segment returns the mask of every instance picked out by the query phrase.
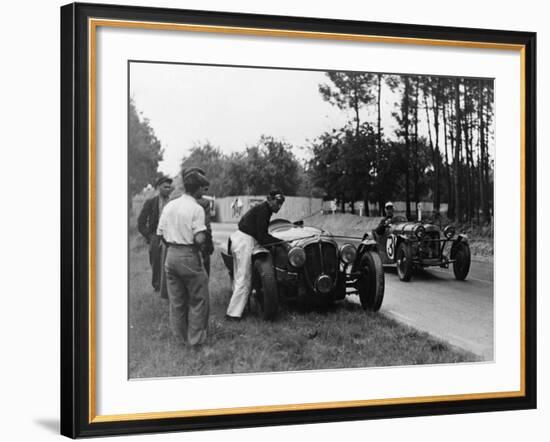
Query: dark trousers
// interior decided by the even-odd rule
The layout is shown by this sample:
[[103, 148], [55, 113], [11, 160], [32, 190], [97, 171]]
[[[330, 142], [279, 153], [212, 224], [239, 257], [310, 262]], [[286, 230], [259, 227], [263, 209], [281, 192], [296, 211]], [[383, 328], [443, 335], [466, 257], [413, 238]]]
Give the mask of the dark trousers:
[[161, 281], [161, 241], [160, 236], [153, 234], [150, 239], [149, 248], [149, 259], [152, 271], [152, 285], [155, 290], [159, 290]]
[[205, 270], [208, 276], [210, 275], [210, 255], [204, 254], [203, 255], [203, 264], [205, 268]]
[[161, 272], [160, 293], [160, 297], [166, 299], [168, 299], [168, 294], [166, 278], [166, 274], [165, 265], [167, 253], [167, 246], [163, 243], [161, 241]]
[[169, 315], [172, 331], [178, 337], [192, 345], [201, 344], [205, 342], [207, 335], [209, 312], [209, 300], [208, 277], [204, 268], [199, 250], [192, 247], [178, 247], [168, 246], [165, 265], [167, 290], [169, 298]]

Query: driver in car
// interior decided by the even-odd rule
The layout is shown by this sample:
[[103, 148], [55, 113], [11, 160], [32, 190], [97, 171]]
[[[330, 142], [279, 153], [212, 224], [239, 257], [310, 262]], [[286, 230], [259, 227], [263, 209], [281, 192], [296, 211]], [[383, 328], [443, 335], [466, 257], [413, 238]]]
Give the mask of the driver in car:
[[382, 219], [378, 225], [374, 230], [374, 231], [378, 236], [382, 236], [385, 232], [385, 230], [392, 221], [394, 214], [394, 208], [393, 203], [388, 201], [385, 205], [385, 212], [386, 216]]
[[247, 211], [238, 223], [238, 230], [231, 235], [231, 251], [233, 258], [233, 272], [234, 276], [233, 291], [225, 317], [230, 320], [239, 320], [247, 303], [251, 288], [252, 276], [252, 252], [256, 244], [267, 245], [281, 241], [268, 233], [268, 226], [272, 214], [278, 212], [284, 203], [285, 198], [280, 190], [272, 190], [267, 197], [266, 201], [253, 207]]

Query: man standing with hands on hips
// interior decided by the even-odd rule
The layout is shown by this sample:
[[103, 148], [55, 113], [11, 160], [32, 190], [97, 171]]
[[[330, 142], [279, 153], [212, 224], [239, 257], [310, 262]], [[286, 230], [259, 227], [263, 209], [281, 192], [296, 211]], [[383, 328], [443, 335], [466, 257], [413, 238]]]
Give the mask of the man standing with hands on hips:
[[233, 293], [225, 317], [230, 320], [239, 320], [247, 303], [251, 288], [252, 272], [252, 252], [256, 244], [267, 245], [281, 241], [268, 233], [268, 226], [272, 214], [278, 212], [284, 203], [285, 198], [280, 190], [272, 190], [268, 196], [266, 201], [249, 209], [238, 223], [238, 230], [231, 235], [231, 250], [233, 258], [234, 267], [233, 271], [234, 277]]
[[185, 342], [193, 346], [202, 344], [206, 341], [209, 315], [209, 302], [208, 279], [203, 263], [201, 252], [206, 240], [205, 211], [197, 202], [202, 196], [209, 183], [203, 175], [195, 171], [182, 176], [185, 193], [178, 198], [170, 201], [164, 209], [160, 218], [157, 231], [158, 235], [162, 236], [168, 248], [165, 265], [166, 281], [169, 300], [169, 315], [171, 328], [174, 334]]

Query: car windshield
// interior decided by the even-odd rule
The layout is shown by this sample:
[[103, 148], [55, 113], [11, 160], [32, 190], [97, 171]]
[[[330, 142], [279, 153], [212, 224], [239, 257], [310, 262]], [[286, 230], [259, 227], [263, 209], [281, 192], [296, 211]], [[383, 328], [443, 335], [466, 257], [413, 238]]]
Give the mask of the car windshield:
[[405, 222], [407, 221], [405, 217], [404, 216], [400, 216], [398, 215], [399, 216], [394, 216], [392, 220], [392, 222]]
[[294, 228], [298, 227], [292, 224], [282, 224], [278, 225], [272, 226], [271, 230], [275, 232], [281, 232], [289, 230], [293, 228]]

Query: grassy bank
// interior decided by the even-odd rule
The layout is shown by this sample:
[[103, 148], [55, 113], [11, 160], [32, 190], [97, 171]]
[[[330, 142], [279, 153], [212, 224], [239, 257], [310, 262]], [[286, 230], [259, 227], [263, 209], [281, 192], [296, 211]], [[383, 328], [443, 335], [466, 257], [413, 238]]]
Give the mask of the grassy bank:
[[168, 303], [150, 288], [150, 272], [145, 244], [133, 235], [130, 246], [129, 341], [129, 373], [131, 378], [283, 371], [448, 363], [474, 361], [478, 358], [470, 353], [456, 350], [424, 333], [402, 325], [380, 314], [365, 313], [358, 305], [346, 302], [337, 303], [330, 311], [301, 313], [283, 308], [276, 322], [266, 322], [252, 314], [239, 323], [225, 321], [224, 316], [230, 296], [230, 282], [218, 251], [213, 255], [210, 285], [210, 299], [211, 309], [208, 344], [197, 350], [181, 345], [172, 337], [168, 322]]
[[[327, 230], [335, 234], [361, 237], [367, 231], [373, 230], [379, 224], [380, 217], [361, 217], [357, 215], [337, 213], [325, 215], [317, 214], [304, 220], [305, 224], [316, 226]], [[478, 226], [466, 224], [456, 225], [457, 231], [467, 233], [470, 243], [471, 254], [475, 257], [486, 259], [493, 257], [493, 224]]]

